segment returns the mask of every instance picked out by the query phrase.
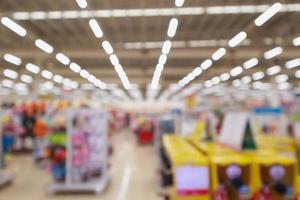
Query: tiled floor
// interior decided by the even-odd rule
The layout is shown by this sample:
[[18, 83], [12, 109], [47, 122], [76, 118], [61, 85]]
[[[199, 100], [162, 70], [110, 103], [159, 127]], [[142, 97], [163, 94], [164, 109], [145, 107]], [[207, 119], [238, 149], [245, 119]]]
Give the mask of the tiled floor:
[[14, 157], [9, 169], [15, 173], [14, 183], [0, 191], [0, 200], [81, 200], [94, 200], [98, 199], [105, 200], [159, 200], [163, 199], [156, 195], [155, 190], [155, 186], [157, 182], [155, 179], [156, 159], [155, 153], [153, 148], [149, 146], [141, 146], [137, 145], [134, 136], [129, 133], [119, 133], [119, 135], [115, 135], [113, 141], [114, 149], [114, 153], [111, 170], [112, 174], [111, 181], [106, 191], [101, 196], [95, 196], [94, 194], [60, 195], [49, 196], [46, 192], [47, 184], [51, 183], [51, 176], [46, 170], [39, 169], [33, 164], [31, 156]]

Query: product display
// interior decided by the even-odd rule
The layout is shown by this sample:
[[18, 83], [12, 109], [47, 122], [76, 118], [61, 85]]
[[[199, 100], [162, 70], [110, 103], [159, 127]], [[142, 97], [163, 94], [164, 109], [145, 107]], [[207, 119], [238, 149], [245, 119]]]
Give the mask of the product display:
[[105, 188], [109, 178], [108, 165], [108, 150], [107, 125], [107, 115], [105, 111], [88, 109], [74, 109], [65, 111], [64, 115], [57, 116], [54, 118], [53, 125], [49, 139], [50, 142], [49, 153], [51, 161], [51, 170], [55, 183], [49, 187], [49, 192], [84, 191], [92, 191], [99, 193]]

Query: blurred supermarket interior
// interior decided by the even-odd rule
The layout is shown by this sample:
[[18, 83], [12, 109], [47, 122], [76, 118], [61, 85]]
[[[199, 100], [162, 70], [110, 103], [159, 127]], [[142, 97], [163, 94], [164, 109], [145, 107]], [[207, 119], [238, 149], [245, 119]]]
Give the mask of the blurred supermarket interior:
[[0, 0], [0, 200], [235, 200], [300, 200], [300, 0], [147, 0]]

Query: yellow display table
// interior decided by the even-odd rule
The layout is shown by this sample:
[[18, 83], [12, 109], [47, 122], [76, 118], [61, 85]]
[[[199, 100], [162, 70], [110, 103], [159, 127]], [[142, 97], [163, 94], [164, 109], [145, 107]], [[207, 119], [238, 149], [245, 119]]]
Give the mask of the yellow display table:
[[178, 136], [172, 135], [165, 135], [163, 138], [163, 145], [167, 155], [171, 162], [173, 174], [174, 184], [170, 191], [169, 195], [171, 200], [210, 200], [210, 184], [209, 171], [208, 160], [202, 153], [198, 151], [192, 146], [183, 138]]

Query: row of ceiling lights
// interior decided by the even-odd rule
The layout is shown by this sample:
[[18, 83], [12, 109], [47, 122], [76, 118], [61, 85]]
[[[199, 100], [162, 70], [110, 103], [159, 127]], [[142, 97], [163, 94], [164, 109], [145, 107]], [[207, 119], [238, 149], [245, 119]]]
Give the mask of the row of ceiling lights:
[[[177, 87], [173, 87], [172, 92], [168, 92], [162, 94], [166, 94], [166, 93], [170, 95], [175, 92], [179, 90], [188, 84], [201, 74], [204, 71], [211, 67], [213, 65], [213, 61], [217, 61], [221, 59], [226, 53], [226, 49], [224, 48], [220, 48], [212, 54], [212, 58], [210, 59], [205, 60], [201, 65], [197, 67], [190, 73], [180, 80]], [[256, 26], [261, 26], [267, 22], [269, 20], [277, 13], [282, 9], [282, 4], [278, 3], [275, 3], [259, 16], [256, 18], [254, 22]], [[237, 34], [228, 41], [228, 45], [230, 48], [234, 48], [247, 38], [247, 33], [243, 31], [241, 31], [241, 32]], [[240, 69], [242, 68], [238, 67], [234, 69], [233, 68], [233, 73], [237, 73], [242, 70]], [[168, 98], [168, 96], [164, 96], [164, 98]], [[172, 89], [168, 89], [169, 91]]]
[[[207, 14], [211, 15], [226, 14], [242, 14], [261, 13], [265, 11], [270, 5], [244, 5], [222, 6], [196, 7], [192, 7], [180, 8], [183, 4], [177, 4], [175, 0], [177, 8], [160, 8], [138, 9], [125, 9], [103, 10], [85, 10], [79, 11], [75, 10], [61, 11], [52, 11], [46, 12], [42, 11], [26, 12], [16, 12], [12, 14], [12, 17], [17, 20], [38, 20], [55, 19], [53, 20], [62, 19], [92, 18], [108, 18], [115, 17], [119, 18], [124, 17], [140, 17], [144, 16], [148, 17], [157, 16], [163, 16], [200, 15]], [[281, 12], [300, 12], [300, 3], [296, 4], [283, 4], [282, 7]], [[78, 4], [82, 8], [88, 8], [86, 7], [82, 7]]]
[[[94, 84], [95, 86], [99, 88], [104, 89], [106, 88], [106, 84], [100, 80], [95, 77], [95, 76], [84, 69], [76, 63], [70, 61], [70, 60], [67, 56], [62, 53], [57, 53], [55, 57], [61, 63], [65, 65], [69, 65], [69, 68], [76, 73], [77, 73], [83, 78]], [[2, 19], [1, 17], [1, 23], [9, 29], [17, 34], [22, 37], [24, 37], [27, 35], [27, 31], [21, 26], [13, 21], [7, 17], [3, 17]], [[36, 46], [37, 47], [43, 51], [48, 54], [52, 54], [54, 52], [54, 48], [48, 43], [41, 39], [38, 39], [34, 42]]]
[[[116, 54], [114, 54], [114, 50], [112, 46], [109, 41], [105, 40], [103, 41], [102, 42], [102, 46], [104, 50], [109, 57], [109, 59], [114, 68], [118, 75], [125, 89], [129, 90], [131, 88], [131, 84], [124, 70], [122, 65], [120, 63], [118, 58]], [[99, 24], [96, 19], [90, 19], [89, 21], [89, 25], [95, 36], [97, 39], [103, 38], [104, 34]], [[76, 0], [77, 3], [80, 8], [87, 8], [88, 4], [86, 0]]]

